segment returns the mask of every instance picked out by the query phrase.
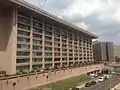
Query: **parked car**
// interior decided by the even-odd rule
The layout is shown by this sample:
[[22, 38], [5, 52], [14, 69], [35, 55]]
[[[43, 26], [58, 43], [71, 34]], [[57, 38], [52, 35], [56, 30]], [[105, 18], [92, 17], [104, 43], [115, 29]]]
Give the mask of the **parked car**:
[[88, 81], [85, 85], [85, 87], [89, 87], [96, 84], [98, 82], [94, 81]]
[[106, 79], [110, 78], [110, 75], [106, 74], [104, 76], [105, 80]]
[[98, 80], [98, 82], [102, 82], [106, 79], [103, 77], [99, 77]]

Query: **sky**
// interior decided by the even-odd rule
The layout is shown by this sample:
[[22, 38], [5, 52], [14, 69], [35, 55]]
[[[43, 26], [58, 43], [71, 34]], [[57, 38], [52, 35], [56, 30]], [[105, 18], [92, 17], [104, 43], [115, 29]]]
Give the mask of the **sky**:
[[115, 43], [116, 44], [120, 44], [120, 10], [120, 0], [24, 0], [43, 9], [59, 17], [60, 18], [72, 23], [78, 26], [79, 27], [84, 28], [86, 30], [95, 34], [99, 37], [99, 41], [110, 41]]

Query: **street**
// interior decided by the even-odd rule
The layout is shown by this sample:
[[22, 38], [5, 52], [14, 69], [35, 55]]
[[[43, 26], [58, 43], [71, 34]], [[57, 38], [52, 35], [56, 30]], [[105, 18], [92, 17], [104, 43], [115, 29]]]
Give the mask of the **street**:
[[[120, 81], [116, 80], [116, 78], [114, 77], [110, 78], [112, 79], [107, 79], [107, 80], [103, 82], [99, 82], [95, 85], [88, 87], [86, 87], [79, 90], [109, 90], [110, 86], [111, 85], [111, 89], [112, 88], [120, 82]], [[110, 84], [110, 83], [111, 83], [111, 84]]]

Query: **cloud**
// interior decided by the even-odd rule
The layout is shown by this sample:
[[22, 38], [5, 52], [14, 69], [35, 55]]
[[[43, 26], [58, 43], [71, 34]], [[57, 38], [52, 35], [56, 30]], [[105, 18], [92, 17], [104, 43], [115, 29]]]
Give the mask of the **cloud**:
[[120, 13], [120, 0], [25, 0], [41, 8], [53, 13], [54, 14], [62, 18], [63, 19], [67, 20], [67, 21], [72, 23], [80, 27], [85, 28], [89, 31], [94, 33], [99, 36], [99, 40], [106, 41], [113, 41], [115, 43], [120, 44], [119, 37], [120, 39], [120, 17], [119, 19]]

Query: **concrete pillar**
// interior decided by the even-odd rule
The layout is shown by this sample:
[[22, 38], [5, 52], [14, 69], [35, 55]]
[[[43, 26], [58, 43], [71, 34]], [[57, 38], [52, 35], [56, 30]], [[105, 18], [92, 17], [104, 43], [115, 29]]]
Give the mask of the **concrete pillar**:
[[55, 65], [54, 56], [54, 25], [52, 25], [52, 67], [53, 69]]
[[44, 31], [45, 23], [44, 21], [43, 23], [43, 30], [42, 43], [42, 69], [45, 69], [45, 59], [44, 61], [45, 57], [45, 45], [44, 47], [45, 43], [44, 45], [45, 39], [44, 41], [45, 34], [44, 36], [45, 30]]
[[32, 52], [33, 48], [33, 16], [31, 14], [30, 19], [30, 30], [31, 28], [30, 33], [30, 71], [32, 71], [32, 63], [33, 51]]

